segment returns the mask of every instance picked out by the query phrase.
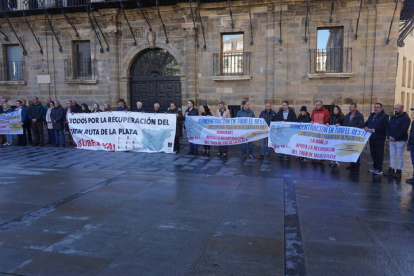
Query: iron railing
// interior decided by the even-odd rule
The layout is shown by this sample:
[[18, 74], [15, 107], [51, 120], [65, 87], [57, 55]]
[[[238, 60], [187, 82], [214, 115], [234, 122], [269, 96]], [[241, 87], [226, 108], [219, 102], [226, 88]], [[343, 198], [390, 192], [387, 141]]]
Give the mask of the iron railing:
[[213, 76], [229, 76], [246, 75], [250, 75], [250, 52], [234, 52], [230, 53], [213, 53]]
[[91, 3], [98, 2], [108, 2], [104, 0], [1, 0], [0, 7], [0, 11], [4, 12], [11, 11], [29, 10], [44, 9], [54, 8], [71, 7], [85, 6]]
[[0, 80], [3, 81], [15, 81], [24, 80], [24, 62], [22, 61], [8, 61], [10, 62], [6, 62], [0, 63]]
[[88, 59], [84, 60], [76, 59], [67, 59], [64, 61], [65, 69], [65, 80], [96, 80], [96, 70], [95, 66], [96, 60]]
[[310, 63], [310, 73], [352, 73], [352, 48], [327, 48], [325, 49], [314, 49], [310, 50], [310, 55], [309, 59]]

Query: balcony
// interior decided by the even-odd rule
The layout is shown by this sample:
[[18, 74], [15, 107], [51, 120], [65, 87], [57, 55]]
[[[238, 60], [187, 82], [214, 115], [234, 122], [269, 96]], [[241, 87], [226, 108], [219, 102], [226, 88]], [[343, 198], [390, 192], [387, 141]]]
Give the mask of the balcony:
[[352, 76], [352, 48], [328, 48], [326, 49], [315, 49], [309, 50], [309, 62], [310, 66], [308, 76], [309, 79], [316, 78], [348, 78]]
[[24, 79], [24, 62], [22, 61], [8, 61], [10, 62], [6, 62], [0, 63], [0, 84], [26, 84], [26, 82]]
[[65, 79], [66, 83], [73, 84], [95, 84], [98, 82], [96, 72], [96, 65], [97, 61], [90, 59], [83, 60], [77, 59], [67, 59], [64, 61], [65, 71]]
[[230, 53], [217, 53], [213, 54], [213, 81], [221, 81], [230, 80], [228, 81], [237, 80], [251, 80], [250, 71], [250, 52], [232, 52]]

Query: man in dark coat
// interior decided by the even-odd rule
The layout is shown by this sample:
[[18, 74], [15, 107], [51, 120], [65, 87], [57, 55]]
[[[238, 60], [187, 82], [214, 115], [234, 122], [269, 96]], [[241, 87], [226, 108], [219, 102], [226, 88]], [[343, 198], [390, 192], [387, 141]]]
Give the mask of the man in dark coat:
[[384, 149], [386, 136], [386, 132], [388, 125], [388, 115], [384, 113], [383, 107], [381, 103], [376, 103], [374, 106], [374, 111], [369, 117], [365, 124], [365, 130], [371, 133], [371, 136], [369, 140], [370, 150], [371, 156], [373, 160], [374, 164], [372, 169], [368, 171], [377, 175], [381, 175], [384, 156]]
[[[349, 106], [349, 110], [350, 112], [346, 115], [344, 119], [343, 126], [349, 127], [353, 127], [362, 129], [365, 126], [364, 117], [357, 109], [357, 104], [352, 102]], [[348, 170], [355, 170], [359, 169], [360, 163], [360, 156], [355, 164], [353, 161], [348, 167], [345, 168]]]
[[180, 130], [181, 122], [185, 121], [181, 111], [177, 108], [175, 103], [171, 103], [170, 105], [170, 109], [166, 112], [169, 114], [176, 114], [177, 118], [176, 123], [176, 130], [174, 144], [174, 151], [177, 155], [179, 153], [180, 147], [180, 139], [179, 141], [180, 134]]
[[123, 100], [125, 99], [119, 99], [118, 102], [118, 109], [117, 107], [116, 111], [130, 111], [129, 107], [127, 106], [125, 101]]
[[[395, 115], [392, 115], [389, 122], [386, 135], [389, 140], [390, 163], [390, 167], [388, 171], [383, 176], [390, 176], [400, 179], [402, 176], [402, 170], [404, 158], [403, 157], [404, 150], [408, 139], [408, 131], [410, 124], [410, 119], [406, 112], [404, 112], [404, 106], [400, 103], [394, 106]], [[395, 164], [396, 158], [398, 161], [398, 165], [396, 170]]]
[[276, 121], [291, 122], [295, 122], [297, 121], [297, 117], [295, 111], [294, 112], [293, 108], [289, 107], [289, 103], [288, 101], [284, 101], [282, 102], [282, 106], [279, 110], [276, 116]]
[[[195, 107], [194, 108], [195, 104], [193, 100], [188, 100], [187, 105], [188, 107], [186, 111], [185, 112], [185, 116], [197, 116], [199, 115], [198, 111]], [[198, 154], [198, 145], [193, 143], [189, 143], [190, 152], [187, 154], [194, 154], [196, 157]]]
[[410, 154], [413, 167], [413, 171], [412, 178], [406, 180], [406, 183], [410, 184], [414, 184], [414, 120], [411, 124], [411, 128], [409, 138], [407, 144], [407, 151], [410, 151]]
[[[260, 114], [259, 118], [263, 118], [266, 122], [269, 127], [272, 121], [276, 121], [276, 113], [272, 108], [271, 104], [267, 103], [265, 106], [265, 110], [263, 110]], [[259, 159], [263, 159], [266, 157], [270, 159], [270, 149], [268, 146], [268, 138], [265, 138], [261, 140], [261, 155], [257, 158]]]
[[39, 103], [38, 97], [34, 97], [33, 100], [33, 104], [29, 107], [28, 116], [31, 121], [31, 123], [33, 131], [33, 146], [38, 146], [36, 145], [44, 146], [44, 135], [43, 131], [44, 113], [44, 108], [40, 102]]
[[54, 106], [55, 107], [51, 110], [51, 114], [50, 116], [53, 124], [53, 128], [55, 136], [55, 140], [56, 144], [53, 146], [58, 147], [59, 145], [59, 136], [61, 137], [60, 141], [63, 148], [65, 145], [64, 125], [65, 119], [65, 111], [62, 106], [61, 106], [59, 101], [55, 101]]

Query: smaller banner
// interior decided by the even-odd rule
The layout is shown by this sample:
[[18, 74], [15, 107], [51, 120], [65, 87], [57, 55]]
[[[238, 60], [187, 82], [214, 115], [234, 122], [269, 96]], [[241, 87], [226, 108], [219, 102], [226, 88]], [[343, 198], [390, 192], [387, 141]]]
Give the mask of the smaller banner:
[[160, 114], [129, 112], [100, 112], [102, 113], [78, 114], [70, 114], [68, 118], [70, 131], [78, 148], [93, 150], [120, 151], [153, 152], [160, 152], [173, 153], [173, 148], [176, 129], [176, 114]]
[[14, 111], [9, 113], [1, 114], [0, 115], [0, 134], [12, 135], [15, 134], [23, 134], [23, 129], [21, 123], [21, 110], [17, 111]]
[[323, 160], [329, 160], [347, 162], [356, 162], [371, 134], [362, 129], [349, 127], [342, 127], [328, 126], [320, 124], [308, 124], [281, 122], [272, 122], [270, 126], [270, 130], [268, 146], [274, 148], [276, 153], [292, 155], [302, 157]]
[[233, 118], [225, 118], [209, 116], [186, 116], [185, 121], [185, 125], [189, 142], [202, 145], [225, 146], [241, 144], [258, 140], [268, 137], [269, 128], [265, 120], [261, 118], [247, 118], [243, 117]]

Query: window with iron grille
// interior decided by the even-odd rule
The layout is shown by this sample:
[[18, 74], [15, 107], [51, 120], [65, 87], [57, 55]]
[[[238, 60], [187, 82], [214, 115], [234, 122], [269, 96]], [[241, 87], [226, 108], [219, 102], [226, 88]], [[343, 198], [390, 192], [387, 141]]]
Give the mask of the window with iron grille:
[[2, 67], [1, 65], [2, 73], [2, 80], [9, 81], [23, 80], [24, 77], [23, 72], [24, 64], [21, 58], [20, 47], [17, 43], [16, 45], [5, 45], [4, 48], [4, 59]]
[[91, 58], [91, 54], [90, 41], [73, 41], [73, 58], [69, 60], [65, 60], [65, 68], [66, 80], [92, 80], [95, 78], [94, 69], [94, 64]]
[[213, 57], [213, 71], [214, 76], [233, 76], [248, 75], [250, 67], [250, 53], [244, 51], [244, 33], [222, 33], [221, 36], [221, 53], [215, 53]]

